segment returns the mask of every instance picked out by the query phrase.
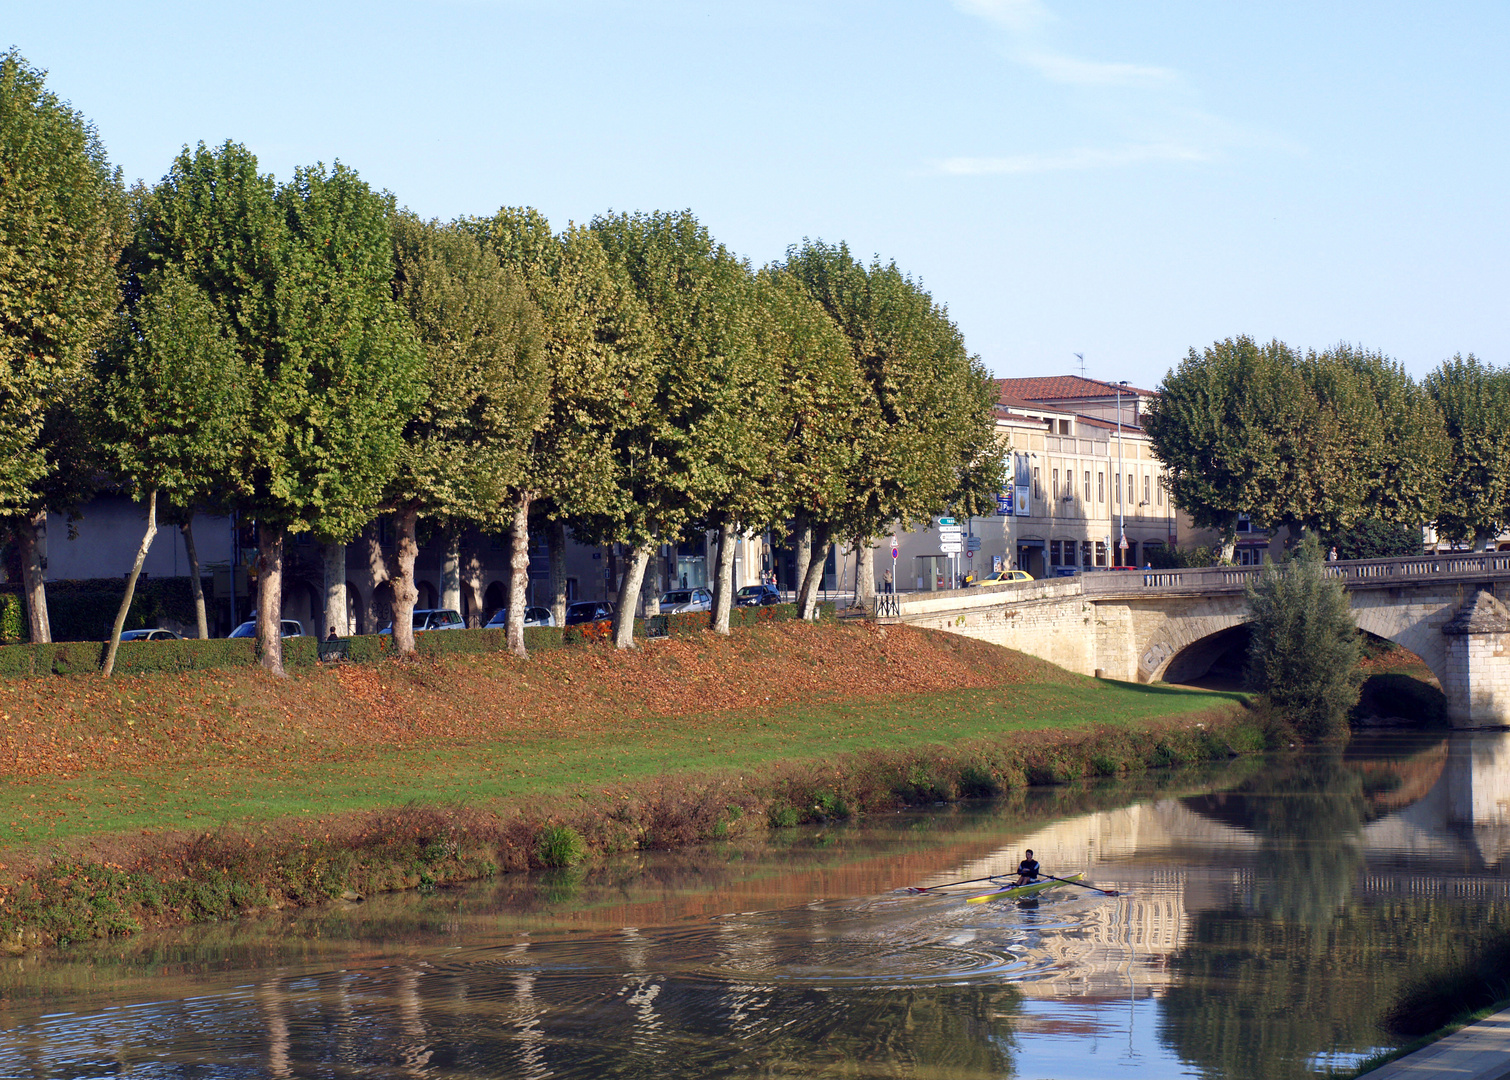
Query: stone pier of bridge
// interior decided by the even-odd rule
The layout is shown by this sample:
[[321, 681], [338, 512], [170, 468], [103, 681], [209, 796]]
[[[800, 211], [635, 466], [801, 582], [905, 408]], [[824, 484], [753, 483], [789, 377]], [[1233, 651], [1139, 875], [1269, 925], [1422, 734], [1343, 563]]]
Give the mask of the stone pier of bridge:
[[[1243, 566], [1178, 570], [1095, 571], [1041, 581], [998, 584], [962, 590], [882, 596], [876, 613], [881, 622], [913, 624], [984, 640], [1032, 655], [1079, 673], [1126, 681], [1178, 683], [1201, 677], [1236, 642], [1249, 618], [1245, 588], [1259, 570]], [[1510, 552], [1329, 563], [1326, 571], [1342, 579], [1359, 628], [1414, 651], [1439, 680], [1455, 727], [1510, 726], [1510, 565]]]

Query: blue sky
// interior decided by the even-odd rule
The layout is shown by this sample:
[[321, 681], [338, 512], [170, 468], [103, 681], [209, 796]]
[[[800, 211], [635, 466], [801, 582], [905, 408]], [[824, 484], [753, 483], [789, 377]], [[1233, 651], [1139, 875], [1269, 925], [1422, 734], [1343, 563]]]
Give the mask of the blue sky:
[[420, 213], [446, 218], [530, 203], [559, 226], [612, 210], [692, 209], [723, 242], [760, 265], [805, 237], [847, 241], [856, 252], [895, 260], [947, 304], [972, 349], [1000, 376], [1074, 372], [1083, 352], [1087, 375], [1152, 386], [1190, 349], [1239, 332], [1318, 348], [1343, 339], [1386, 350], [1419, 376], [1456, 351], [1510, 363], [1510, 228], [1505, 211], [1510, 130], [1510, 3], [1070, 2], [1066, 0], [768, 0], [759, 4], [698, 0], [464, 0], [272, 3], [11, 3], [0, 30], [96, 128], [129, 179], [157, 180], [183, 144], [237, 139], [281, 178], [299, 164], [340, 159]]

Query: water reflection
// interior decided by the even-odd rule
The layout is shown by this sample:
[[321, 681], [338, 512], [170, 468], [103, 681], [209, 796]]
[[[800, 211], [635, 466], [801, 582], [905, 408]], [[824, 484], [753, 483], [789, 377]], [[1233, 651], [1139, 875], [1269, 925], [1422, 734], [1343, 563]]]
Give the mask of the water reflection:
[[[0, 964], [0, 1074], [45, 1076], [762, 1077], [1104, 1077], [1107, 1069], [1143, 1076], [1300, 1077], [1393, 1040], [1380, 1023], [1413, 971], [1464, 963], [1495, 934], [1510, 934], [1510, 892], [1503, 872], [1510, 784], [1510, 735], [1479, 732], [1354, 744], [1350, 749], [1236, 761], [1225, 769], [1023, 794], [991, 804], [875, 818], [852, 827], [783, 835], [776, 844], [733, 843], [700, 851], [628, 858], [584, 874], [419, 895], [83, 948]], [[962, 904], [956, 896], [898, 896], [894, 888], [1006, 871], [1031, 846], [1050, 869], [1082, 870], [1125, 894], [1114, 900], [1084, 890], [1058, 889], [1033, 906]]]

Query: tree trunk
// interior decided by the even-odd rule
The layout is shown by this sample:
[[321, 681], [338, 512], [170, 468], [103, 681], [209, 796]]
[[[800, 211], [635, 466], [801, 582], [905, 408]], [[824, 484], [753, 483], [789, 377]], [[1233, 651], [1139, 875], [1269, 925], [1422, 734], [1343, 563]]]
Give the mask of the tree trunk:
[[1497, 533], [1492, 531], [1475, 530], [1473, 551], [1478, 552], [1487, 552], [1491, 550], [1497, 537]]
[[633, 634], [636, 602], [644, 581], [646, 568], [650, 561], [653, 550], [653, 546], [641, 544], [634, 547], [625, 568], [618, 595], [613, 628], [615, 646], [620, 649], [634, 646]]
[[824, 572], [829, 546], [829, 528], [825, 525], [817, 525], [812, 528], [813, 541], [810, 560], [799, 594], [799, 616], [810, 621], [816, 618], [819, 590]]
[[346, 545], [342, 543], [329, 543], [322, 546], [323, 583], [325, 636], [333, 629], [338, 637], [345, 637], [349, 635], [347, 594], [346, 589]]
[[523, 634], [527, 602], [529, 555], [529, 536], [528, 519], [530, 505], [537, 493], [531, 491], [522, 491], [517, 495], [510, 537], [510, 574], [508, 609], [506, 628], [506, 646], [513, 655], [523, 658], [528, 656]]
[[461, 566], [460, 529], [452, 524], [445, 530], [445, 543], [441, 571], [441, 596], [440, 607], [460, 612], [462, 604], [461, 595]]
[[813, 537], [813, 528], [811, 520], [806, 514], [799, 514], [794, 518], [793, 541], [795, 556], [795, 579], [791, 584], [794, 594], [800, 604], [800, 597], [806, 578], [812, 555]]
[[567, 589], [565, 575], [565, 563], [566, 541], [564, 522], [557, 520], [549, 524], [547, 528], [550, 568], [553, 592], [551, 609], [554, 626], [564, 626], [565, 613], [567, 602]]
[[27, 602], [30, 639], [33, 643], [47, 643], [51, 641], [45, 586], [45, 573], [46, 565], [42, 550], [46, 535], [46, 510], [17, 520], [15, 533], [21, 555], [22, 573]]
[[468, 604], [467, 619], [468, 627], [474, 629], [482, 628], [483, 622], [483, 609], [484, 601], [482, 565], [477, 553], [474, 549], [468, 549], [463, 565], [462, 578], [464, 593]]
[[734, 571], [734, 559], [737, 542], [736, 525], [731, 517], [726, 516], [720, 523], [714, 596], [711, 625], [715, 632], [726, 635], [730, 634], [730, 616], [735, 592]]
[[282, 658], [281, 606], [284, 535], [281, 529], [274, 529], [263, 523], [258, 524], [258, 570], [257, 639], [261, 665], [270, 672], [280, 677], [285, 676]]
[[[660, 613], [660, 597], [663, 591], [662, 582], [663, 570], [669, 576], [670, 571], [666, 569], [667, 559], [662, 553], [663, 544], [657, 543], [650, 549], [650, 560], [648, 564], [648, 572], [650, 588], [648, 594], [644, 598], [644, 617], [649, 618]], [[631, 597], [632, 604], [640, 600], [639, 592], [643, 587], [645, 574], [642, 573], [640, 586]]]
[[1221, 537], [1220, 561], [1224, 564], [1229, 564], [1233, 562], [1235, 555], [1237, 518], [1234, 514], [1230, 522], [1222, 529]]
[[206, 607], [202, 586], [201, 572], [193, 534], [192, 521], [193, 514], [191, 509], [188, 517], [179, 527], [184, 543], [190, 569], [191, 589], [195, 611], [197, 632], [200, 640], [205, 640], [209, 638]]
[[396, 539], [396, 572], [391, 579], [394, 602], [392, 629], [394, 652], [399, 656], [413, 656], [417, 653], [413, 624], [413, 615], [418, 596], [414, 575], [414, 568], [418, 550], [416, 535], [418, 514], [416, 507], [410, 506], [398, 511], [394, 516]]
[[124, 595], [114, 622], [101, 673], [106, 678], [111, 677], [121, 635], [134, 595], [134, 590], [148, 551], [157, 531], [156, 506], [157, 490], [153, 489], [149, 495], [147, 506], [147, 523], [143, 538], [136, 554], [132, 569], [127, 578]]
[[864, 538], [858, 541], [858, 563], [856, 587], [856, 599], [860, 606], [873, 613], [875, 609], [876, 582], [875, 575], [875, 549], [871, 538]]

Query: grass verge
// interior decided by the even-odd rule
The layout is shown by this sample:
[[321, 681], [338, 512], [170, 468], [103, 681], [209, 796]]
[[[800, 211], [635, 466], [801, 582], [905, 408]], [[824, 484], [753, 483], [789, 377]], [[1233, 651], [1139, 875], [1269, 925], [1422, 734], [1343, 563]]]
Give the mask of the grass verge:
[[[194, 921], [550, 865], [640, 847], [664, 847], [913, 803], [989, 795], [1019, 787], [1209, 759], [1263, 748], [1263, 726], [1236, 694], [1090, 680], [969, 639], [909, 629], [785, 625], [666, 643], [627, 655], [595, 648], [520, 662], [508, 657], [456, 657], [313, 671], [282, 683], [253, 672], [182, 673], [115, 682], [70, 678], [71, 697], [30, 679], [30, 699], [5, 686], [7, 784], [0, 792], [0, 825], [9, 835], [0, 872], [0, 936], [13, 948], [133, 931], [151, 923]], [[56, 707], [49, 724], [26, 711], [44, 704]]]

